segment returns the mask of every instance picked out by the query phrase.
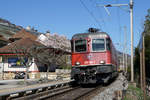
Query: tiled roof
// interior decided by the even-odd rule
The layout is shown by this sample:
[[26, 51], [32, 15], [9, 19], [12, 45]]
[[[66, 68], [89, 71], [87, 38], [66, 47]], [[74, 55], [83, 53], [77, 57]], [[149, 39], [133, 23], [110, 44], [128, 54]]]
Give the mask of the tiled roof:
[[0, 36], [0, 40], [5, 41], [9, 41], [1, 35]]
[[28, 33], [25, 29], [23, 29], [17, 33], [11, 37], [14, 38], [20, 38], [18, 39], [25, 38], [30, 38], [32, 40], [36, 40], [37, 38], [37, 36], [33, 34], [32, 35], [29, 31]]
[[16, 40], [16, 41], [9, 44], [1, 48], [0, 49], [0, 53], [18, 53], [19, 52], [20, 53], [25, 50], [32, 48], [35, 46], [36, 47], [46, 47], [44, 45], [36, 41], [32, 40], [29, 38], [22, 38], [24, 39]]

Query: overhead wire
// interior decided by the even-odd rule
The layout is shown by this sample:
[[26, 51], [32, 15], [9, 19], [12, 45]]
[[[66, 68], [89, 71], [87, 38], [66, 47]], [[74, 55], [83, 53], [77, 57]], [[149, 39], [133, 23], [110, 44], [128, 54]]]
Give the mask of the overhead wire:
[[98, 8], [97, 5], [100, 4], [96, 1], [98, 0], [88, 0], [92, 3], [93, 3], [94, 6], [97, 10], [97, 16], [98, 14], [101, 20], [98, 22], [101, 22], [102, 26], [101, 24], [103, 30], [103, 27], [105, 27], [105, 20], [104, 22], [102, 14], [99, 13], [102, 12], [99, 6]]
[[[119, 41], [117, 42], [121, 43], [122, 41], [121, 42], [122, 38], [121, 40], [122, 33], [125, 33], [121, 31], [123, 30], [122, 29], [120, 16], [120, 10], [119, 9], [121, 8], [117, 7], [116, 12], [117, 19], [118, 25], [118, 31]], [[118, 0], [116, 2], [116, 4], [118, 4]], [[121, 47], [120, 48], [121, 50]]]
[[101, 28], [101, 24], [100, 26], [99, 22], [95, 16], [88, 8], [82, 0], [79, 0], [83, 6], [91, 16], [95, 21], [101, 30], [102, 30]]
[[[111, 21], [114, 21], [112, 20], [112, 17], [109, 16], [107, 17], [106, 15], [104, 20], [103, 20], [103, 24], [105, 27], [109, 27], [109, 25]], [[104, 0], [96, 0], [99, 1], [99, 4], [98, 5], [101, 4], [103, 5], [104, 4], [105, 5], [105, 3]], [[106, 30], [109, 34], [113, 33], [111, 31], [110, 28], [106, 28]], [[107, 11], [109, 10], [107, 9], [107, 11], [106, 11], [105, 7], [103, 8], [106, 12], [108, 14]], [[99, 8], [100, 11], [101, 11], [100, 7], [96, 7]], [[106, 21], [109, 22], [109, 24], [106, 23]], [[101, 14], [102, 15], [102, 14]], [[102, 17], [103, 17], [103, 16]]]

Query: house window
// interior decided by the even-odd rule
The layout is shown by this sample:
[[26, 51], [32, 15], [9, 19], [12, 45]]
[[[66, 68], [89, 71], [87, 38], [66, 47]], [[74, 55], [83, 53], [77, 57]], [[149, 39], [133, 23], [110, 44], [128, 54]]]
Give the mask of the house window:
[[17, 58], [14, 57], [12, 58], [8, 58], [8, 63], [9, 67], [15, 68], [13, 67], [18, 68], [25, 68], [25, 66], [26, 68], [25, 63], [27, 63], [28, 59], [26, 58], [22, 59], [15, 57]]

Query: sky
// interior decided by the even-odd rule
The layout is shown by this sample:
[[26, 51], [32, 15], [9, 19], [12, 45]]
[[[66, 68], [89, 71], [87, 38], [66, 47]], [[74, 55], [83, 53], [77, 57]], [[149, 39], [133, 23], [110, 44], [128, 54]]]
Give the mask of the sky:
[[[68, 39], [72, 39], [71, 38], [74, 34], [79, 33], [87, 32], [88, 28], [92, 27], [97, 28], [99, 28], [101, 31], [106, 32], [110, 35], [113, 41], [113, 42], [118, 50], [123, 51], [123, 44], [126, 36], [127, 46], [127, 52], [130, 53], [130, 20], [129, 7], [127, 6], [117, 7], [113, 7], [107, 8], [110, 14], [109, 16], [103, 6], [99, 6], [97, 5], [116, 4], [129, 4], [129, 0], [0, 0], [0, 17], [9, 21], [14, 24], [21, 26], [25, 28], [29, 26], [33, 27], [39, 31], [45, 33], [48, 29], [52, 33], [57, 33], [61, 35], [65, 35]], [[150, 8], [149, 3], [150, 5], [150, 0], [133, 0], [134, 2], [134, 12], [133, 16], [134, 22], [133, 28], [134, 26], [134, 47], [136, 47], [138, 43], [140, 38], [140, 36], [141, 32], [142, 34], [144, 21], [147, 14], [147, 10]]]

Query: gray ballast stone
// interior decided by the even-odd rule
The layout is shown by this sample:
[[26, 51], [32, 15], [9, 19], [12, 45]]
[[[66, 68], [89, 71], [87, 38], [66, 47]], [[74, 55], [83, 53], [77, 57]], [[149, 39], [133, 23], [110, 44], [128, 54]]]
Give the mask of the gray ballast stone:
[[109, 86], [110, 87], [106, 89], [102, 92], [98, 94], [98, 95], [91, 99], [92, 100], [113, 100], [114, 97], [115, 99], [115, 91], [119, 91], [126, 90], [128, 87], [128, 82], [126, 78], [121, 74], [119, 74], [119, 76], [114, 83], [113, 83]]

